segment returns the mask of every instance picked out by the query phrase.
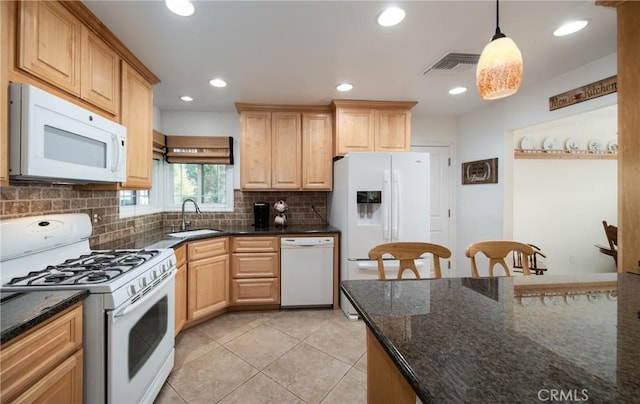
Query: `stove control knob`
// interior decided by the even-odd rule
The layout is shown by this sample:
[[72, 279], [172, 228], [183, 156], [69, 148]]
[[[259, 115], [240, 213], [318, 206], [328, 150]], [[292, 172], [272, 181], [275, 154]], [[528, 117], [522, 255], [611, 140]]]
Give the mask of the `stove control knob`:
[[167, 267], [166, 263], [162, 263], [161, 266], [161, 270], [160, 268], [161, 273], [163, 273], [167, 271]]
[[151, 272], [151, 279], [154, 280], [158, 278], [158, 274], [156, 270], [157, 269], [153, 269]]
[[136, 289], [135, 285], [129, 285], [128, 292], [129, 295], [132, 296], [136, 295]]
[[147, 286], [147, 281], [146, 277], [142, 277], [140, 280], [140, 285], [142, 288], [146, 288]]

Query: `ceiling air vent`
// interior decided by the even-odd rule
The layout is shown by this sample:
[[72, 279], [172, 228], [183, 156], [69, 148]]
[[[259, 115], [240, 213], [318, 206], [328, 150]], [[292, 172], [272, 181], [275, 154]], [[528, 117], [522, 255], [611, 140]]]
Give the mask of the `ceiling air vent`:
[[479, 54], [461, 53], [448, 53], [425, 71], [424, 71], [423, 75], [431, 72], [452, 72], [465, 71], [470, 69], [477, 65], [480, 56]]

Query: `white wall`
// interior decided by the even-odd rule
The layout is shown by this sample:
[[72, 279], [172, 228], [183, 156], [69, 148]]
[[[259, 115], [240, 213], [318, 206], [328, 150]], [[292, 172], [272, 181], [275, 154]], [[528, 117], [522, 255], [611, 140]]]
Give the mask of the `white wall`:
[[240, 185], [239, 163], [240, 161], [240, 146], [239, 142], [240, 128], [240, 121], [238, 113], [223, 112], [200, 112], [178, 111], [162, 111], [160, 127], [165, 135], [215, 136], [232, 136], [234, 140], [233, 146], [234, 148], [234, 189], [238, 189]]
[[[513, 161], [513, 239], [537, 244], [547, 256], [547, 265], [553, 273], [580, 273], [616, 271], [614, 259], [600, 253], [593, 244], [608, 245], [601, 222], [603, 219], [612, 224], [617, 224], [617, 160], [540, 160], [518, 159]], [[545, 138], [554, 137], [562, 148], [569, 137], [576, 139], [581, 144], [580, 149], [586, 149], [590, 139], [597, 139], [606, 146], [610, 142], [617, 141], [617, 104], [514, 131], [514, 139], [517, 145], [526, 135], [539, 149]]]
[[[460, 118], [458, 122], [458, 135], [456, 143], [457, 160], [455, 177], [461, 178], [460, 163], [488, 158], [498, 157], [498, 184], [472, 185], [462, 186], [459, 180], [456, 184], [456, 272], [460, 277], [470, 274], [468, 260], [464, 255], [465, 247], [475, 241], [493, 239], [511, 238], [513, 234], [512, 177], [514, 140], [511, 134], [516, 129], [615, 104], [617, 100], [617, 94], [612, 94], [553, 111], [548, 111], [548, 99], [552, 96], [616, 74], [616, 54], [612, 54], [545, 82], [529, 87], [524, 87], [516, 94], [510, 97], [494, 101], [486, 101], [486, 106]], [[488, 272], [481, 269], [481, 275]]]
[[414, 114], [411, 121], [411, 142], [412, 146], [432, 146], [455, 145], [457, 130], [457, 121], [453, 118], [444, 118], [417, 116]]

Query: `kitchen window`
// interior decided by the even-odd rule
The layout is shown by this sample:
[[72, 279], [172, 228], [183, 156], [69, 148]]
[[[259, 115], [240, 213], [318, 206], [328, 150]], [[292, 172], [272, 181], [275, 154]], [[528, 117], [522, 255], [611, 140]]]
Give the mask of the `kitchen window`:
[[203, 211], [233, 211], [233, 166], [221, 164], [168, 164], [168, 187], [167, 210], [176, 211], [181, 210], [182, 203], [187, 197], [195, 200]]
[[197, 202], [202, 211], [217, 212], [233, 211], [233, 137], [223, 137], [166, 136], [154, 130], [152, 188], [148, 191], [120, 191], [120, 218], [166, 211], [181, 211], [183, 200], [190, 198]]
[[149, 190], [124, 190], [119, 192], [120, 218], [139, 216], [154, 213], [162, 212], [163, 208], [162, 202], [163, 178], [165, 166], [160, 160], [153, 160], [152, 167], [152, 188]]

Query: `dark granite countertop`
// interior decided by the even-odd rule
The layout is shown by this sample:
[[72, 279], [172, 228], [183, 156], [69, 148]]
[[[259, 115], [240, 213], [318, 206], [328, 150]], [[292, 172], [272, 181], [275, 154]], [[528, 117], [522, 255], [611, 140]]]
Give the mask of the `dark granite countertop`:
[[89, 294], [87, 290], [77, 290], [75, 291], [40, 291], [20, 293], [12, 292], [4, 292], [0, 293], [1, 300], [0, 307], [0, 311], [1, 345], [16, 337], [83, 299]]
[[[476, 402], [491, 403], [548, 401], [552, 390], [564, 394], [563, 402], [582, 401], [605, 403], [638, 403], [640, 393], [640, 274], [616, 274], [601, 274], [602, 288], [598, 287], [598, 276], [594, 275], [581, 284], [581, 277], [559, 276], [555, 282], [554, 275], [474, 279], [464, 278], [388, 281], [364, 280], [342, 281], [341, 287], [364, 321], [423, 403]], [[610, 284], [617, 279], [617, 289]]]
[[[92, 249], [97, 250], [123, 249], [136, 248], [148, 248], [152, 249], [165, 248], [173, 248], [177, 247], [184, 242], [217, 237], [234, 236], [243, 235], [247, 236], [254, 235], [288, 235], [299, 234], [303, 235], [326, 234], [338, 234], [341, 232], [336, 228], [331, 226], [319, 225], [293, 225], [282, 228], [272, 226], [265, 229], [256, 229], [252, 226], [236, 226], [221, 228], [216, 228], [212, 227], [206, 229], [215, 229], [220, 231], [215, 233], [181, 238], [167, 236], [171, 231], [164, 232], [159, 231], [136, 234], [126, 239], [117, 240], [92, 246]], [[194, 228], [188, 230], [200, 230]]]

